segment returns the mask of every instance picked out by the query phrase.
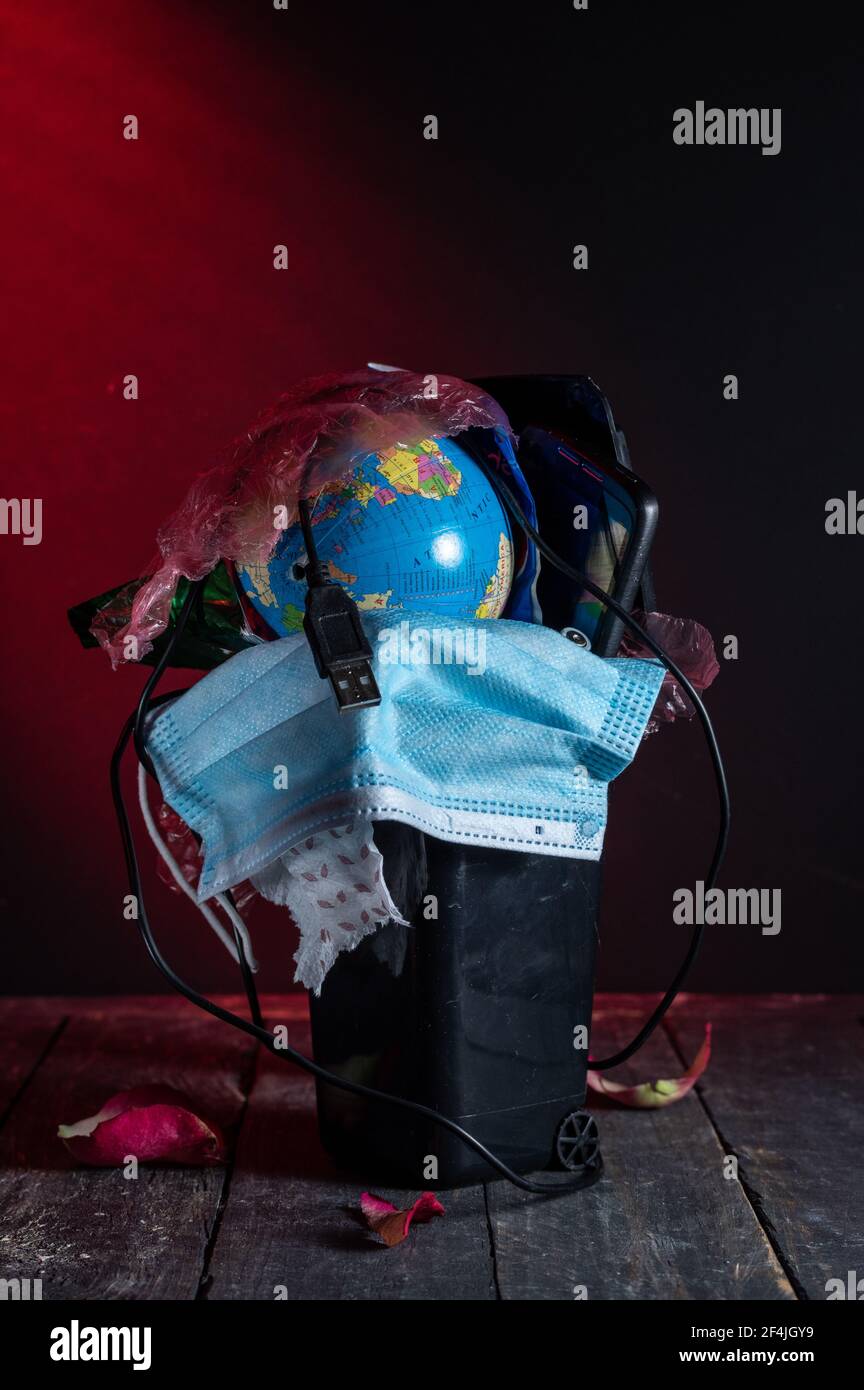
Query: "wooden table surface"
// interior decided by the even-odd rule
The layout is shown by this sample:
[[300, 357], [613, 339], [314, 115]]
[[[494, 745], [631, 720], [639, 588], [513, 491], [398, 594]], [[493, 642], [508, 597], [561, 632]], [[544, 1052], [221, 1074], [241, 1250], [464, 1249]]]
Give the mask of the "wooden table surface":
[[[447, 1215], [419, 1228], [394, 1250], [379, 1246], [357, 1220], [362, 1180], [334, 1169], [318, 1144], [312, 1081], [175, 997], [0, 1000], [0, 1278], [42, 1278], [42, 1299], [274, 1299], [395, 1299], [573, 1299], [580, 1288], [589, 1299], [825, 1300], [827, 1281], [864, 1268], [861, 1155], [864, 1150], [862, 999], [858, 996], [684, 996], [638, 1059], [615, 1075], [638, 1080], [679, 1075], [698, 1049], [706, 1019], [714, 1023], [713, 1061], [698, 1088], [679, 1103], [655, 1112], [618, 1109], [590, 1096], [600, 1127], [606, 1174], [593, 1189], [552, 1200], [533, 1198], [499, 1182], [441, 1194]], [[56, 1136], [56, 1126], [90, 1116], [114, 1092], [150, 1082], [170, 1083], [228, 1129], [231, 1154], [226, 1168], [142, 1167], [136, 1182], [116, 1171], [79, 1168]], [[626, 1040], [654, 1001], [647, 996], [597, 996], [593, 1047], [604, 1053]], [[264, 998], [267, 1022], [286, 1021], [293, 1046], [309, 1049], [305, 996]], [[375, 1189], [403, 1206], [405, 1194]]]

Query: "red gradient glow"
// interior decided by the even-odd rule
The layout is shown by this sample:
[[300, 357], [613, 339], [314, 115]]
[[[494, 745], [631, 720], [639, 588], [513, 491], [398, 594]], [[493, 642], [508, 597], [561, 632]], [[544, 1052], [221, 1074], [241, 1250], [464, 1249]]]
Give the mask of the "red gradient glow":
[[[368, 151], [382, 140], [370, 117], [326, 72], [326, 54], [314, 62], [301, 26], [276, 57], [258, 30], [257, 46], [217, 8], [197, 4], [125, 6], [105, 2], [50, 9], [3, 4], [2, 126], [16, 135], [4, 154], [3, 293], [8, 319], [1, 387], [5, 453], [3, 496], [42, 498], [44, 537], [38, 547], [0, 536], [0, 563], [4, 572], [3, 681], [4, 779], [10, 796], [3, 894], [25, 947], [15, 976], [19, 988], [100, 990], [152, 980], [121, 908], [125, 884], [106, 781], [109, 752], [142, 680], [136, 668], [113, 673], [101, 652], [83, 652], [66, 623], [66, 607], [143, 571], [153, 554], [156, 527], [182, 496], [192, 475], [208, 466], [269, 400], [294, 379], [376, 359], [444, 361], [441, 291], [423, 271], [424, 253], [402, 234], [398, 192], [414, 175], [391, 151], [389, 181], [369, 166]], [[159, 919], [183, 966], [201, 965], [212, 985], [228, 983], [231, 967], [183, 904], [154, 887]], [[273, 981], [290, 982], [292, 940], [279, 916], [271, 962], [280, 964]], [[123, 400], [122, 381], [128, 373], [139, 377], [139, 400]], [[273, 270], [273, 246], [288, 245], [289, 270]], [[123, 117], [138, 116], [139, 140], [123, 139]]]

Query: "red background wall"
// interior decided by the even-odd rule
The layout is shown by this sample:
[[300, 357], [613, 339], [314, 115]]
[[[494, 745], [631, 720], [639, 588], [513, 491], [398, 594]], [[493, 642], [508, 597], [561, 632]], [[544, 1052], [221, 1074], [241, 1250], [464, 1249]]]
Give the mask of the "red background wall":
[[[860, 235], [839, 212], [857, 195], [837, 140], [855, 93], [853, 62], [821, 10], [820, 35], [799, 33], [782, 7], [763, 7], [760, 33], [747, 6], [718, 9], [709, 40], [703, 7], [551, 4], [511, 15], [494, 4], [417, 6], [219, 4], [97, 1], [66, 6], [2, 6], [3, 296], [8, 309], [2, 361], [3, 495], [44, 499], [44, 539], [38, 547], [0, 536], [3, 573], [4, 989], [34, 991], [153, 989], [156, 981], [120, 911], [125, 884], [107, 788], [107, 757], [142, 680], [134, 667], [112, 673], [102, 653], [81, 651], [66, 623], [65, 608], [143, 570], [158, 523], [268, 400], [297, 377], [376, 360], [464, 375], [501, 371], [590, 371], [611, 396], [639, 470], [660, 496], [662, 520], [655, 561], [661, 605], [740, 638], [741, 660], [725, 664], [711, 697], [735, 792], [735, 833], [725, 883], [784, 889], [784, 927], [779, 939], [734, 927], [711, 937], [694, 983], [704, 988], [842, 988], [852, 986], [862, 889], [853, 821], [859, 691], [854, 675], [860, 540], [824, 536], [824, 502], [861, 479], [851, 292], [860, 285]], [[712, 782], [697, 729], [676, 726], [652, 739], [612, 796], [601, 982], [610, 987], [657, 988], [684, 946], [670, 920], [670, 892], [704, 875], [713, 828]], [[671, 112], [702, 97], [721, 105], [783, 106], [783, 152], [680, 149], [671, 144]], [[231, 977], [194, 912], [153, 888], [153, 913], [180, 964], [213, 989]], [[276, 911], [260, 915], [259, 948], [273, 988], [290, 980], [292, 943]], [[589, 244], [589, 272], [570, 269], [572, 243]], [[724, 373], [740, 375], [741, 401], [722, 401]], [[289, 271], [272, 270], [272, 247], [288, 244]], [[140, 400], [122, 400], [125, 374], [139, 376]], [[421, 138], [426, 113], [440, 119], [438, 142]], [[139, 117], [140, 139], [122, 139], [124, 115]]]

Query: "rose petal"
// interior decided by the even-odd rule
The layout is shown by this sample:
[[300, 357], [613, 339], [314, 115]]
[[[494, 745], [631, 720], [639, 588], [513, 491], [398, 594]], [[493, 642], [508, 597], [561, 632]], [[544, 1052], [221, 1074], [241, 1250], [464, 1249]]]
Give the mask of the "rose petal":
[[685, 1096], [704, 1072], [709, 1062], [711, 1051], [711, 1024], [707, 1023], [705, 1030], [705, 1038], [692, 1064], [679, 1079], [664, 1079], [629, 1086], [609, 1079], [602, 1073], [589, 1069], [587, 1075], [587, 1083], [590, 1089], [603, 1094], [623, 1105], [634, 1108], [658, 1108], [674, 1103]]
[[164, 1162], [194, 1165], [211, 1165], [223, 1162], [225, 1155], [224, 1138], [217, 1126], [198, 1115], [184, 1096], [169, 1087], [148, 1085], [121, 1092], [109, 1099], [98, 1113], [74, 1124], [58, 1126], [58, 1135], [77, 1160], [90, 1166], [107, 1167], [122, 1166], [131, 1154], [141, 1162]]
[[397, 1210], [393, 1204], [388, 1201], [368, 1192], [363, 1192], [360, 1199], [362, 1215], [368, 1220], [391, 1214]]
[[370, 1193], [366, 1192], [361, 1195], [361, 1211], [370, 1229], [381, 1237], [387, 1247], [391, 1248], [405, 1239], [412, 1222], [428, 1222], [435, 1215], [444, 1215], [444, 1208], [432, 1192], [426, 1191], [409, 1208], [397, 1209], [393, 1204]]

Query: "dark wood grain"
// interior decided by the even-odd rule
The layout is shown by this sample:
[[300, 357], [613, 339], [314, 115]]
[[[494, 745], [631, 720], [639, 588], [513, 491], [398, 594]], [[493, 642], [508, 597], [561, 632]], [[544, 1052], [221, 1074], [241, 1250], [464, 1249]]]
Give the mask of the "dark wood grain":
[[[503, 1299], [527, 1299], [790, 1299], [795, 1296], [740, 1185], [723, 1178], [723, 1150], [695, 1095], [661, 1110], [627, 1110], [604, 1105], [595, 1094], [588, 1097], [598, 1122], [605, 1165], [604, 1179], [592, 1189], [544, 1203], [496, 1183], [488, 1191], [499, 1284]], [[646, 1000], [597, 1001], [593, 1049], [598, 1056], [617, 1050], [634, 1034], [647, 1012]], [[637, 1081], [677, 1076], [683, 1070], [667, 1038], [655, 1035], [636, 1060], [615, 1072], [616, 1079]]]
[[[400, 1246], [387, 1250], [371, 1235], [360, 1218], [359, 1197], [367, 1184], [362, 1177], [337, 1172], [318, 1142], [313, 1081], [284, 1063], [264, 1053], [259, 1064], [245, 1117], [228, 1201], [209, 1266], [206, 1296], [211, 1299], [429, 1300], [483, 1300], [495, 1298], [493, 1263], [482, 1187], [442, 1194], [446, 1215], [415, 1229]], [[269, 1014], [268, 1023], [287, 1022], [292, 1045], [309, 1053], [305, 1002]], [[375, 1187], [376, 1193], [401, 1206], [420, 1194]]]
[[244, 1101], [243, 1081], [250, 1064], [251, 1044], [185, 1004], [161, 999], [148, 1007], [125, 1009], [114, 1003], [72, 1019], [27, 1086], [0, 1135], [0, 1225], [3, 1277], [42, 1278], [44, 1299], [191, 1299], [195, 1296], [226, 1179], [224, 1168], [192, 1169], [141, 1166], [137, 1180], [126, 1180], [121, 1171], [78, 1168], [56, 1134], [58, 1123], [75, 1121], [94, 1113], [113, 1092], [159, 1081], [194, 1097], [204, 1112], [228, 1127], [237, 1120]]
[[776, 1242], [802, 1297], [826, 1299], [826, 1281], [840, 1277], [845, 1283], [849, 1270], [864, 1278], [864, 1024], [864, 998], [853, 996], [782, 996], [744, 998], [688, 996], [674, 1010], [669, 1027], [681, 1050], [691, 1051], [705, 1016], [713, 1018], [715, 1056], [700, 1086], [706, 1108], [727, 1148], [738, 1157], [741, 1177]]
[[24, 998], [0, 998], [0, 1126], [6, 1117], [11, 1107], [60, 1033], [68, 1016], [68, 1010], [62, 1001]]
[[[615, 1076], [638, 1080], [679, 1074], [698, 1048], [706, 1019], [714, 1022], [714, 1056], [696, 1093], [667, 1109], [647, 1112], [615, 1108], [593, 1096], [607, 1170], [597, 1188], [549, 1201], [526, 1196], [501, 1183], [443, 1194], [446, 1216], [418, 1229], [393, 1251], [379, 1246], [358, 1217], [359, 1194], [368, 1185], [401, 1206], [413, 1197], [335, 1170], [318, 1145], [312, 1081], [266, 1053], [255, 1059], [252, 1043], [172, 997], [0, 1001], [0, 1097], [8, 1115], [0, 1133], [0, 1277], [42, 1278], [44, 1298], [139, 1299], [534, 1300], [611, 1299], [824, 1299], [826, 1280], [864, 1272], [861, 1174], [864, 1001], [853, 997], [684, 997], [648, 1048]], [[56, 1136], [56, 1125], [94, 1113], [113, 1091], [157, 1080], [175, 1086], [239, 1138], [235, 1160], [224, 1169], [147, 1168], [131, 1182], [119, 1172], [78, 1168]], [[625, 1042], [650, 1008], [644, 996], [598, 998], [594, 1047], [601, 1053]], [[294, 1044], [309, 1049], [305, 996], [266, 998], [269, 1021], [287, 1021]], [[724, 1156], [738, 1158], [739, 1181], [724, 1178]]]

